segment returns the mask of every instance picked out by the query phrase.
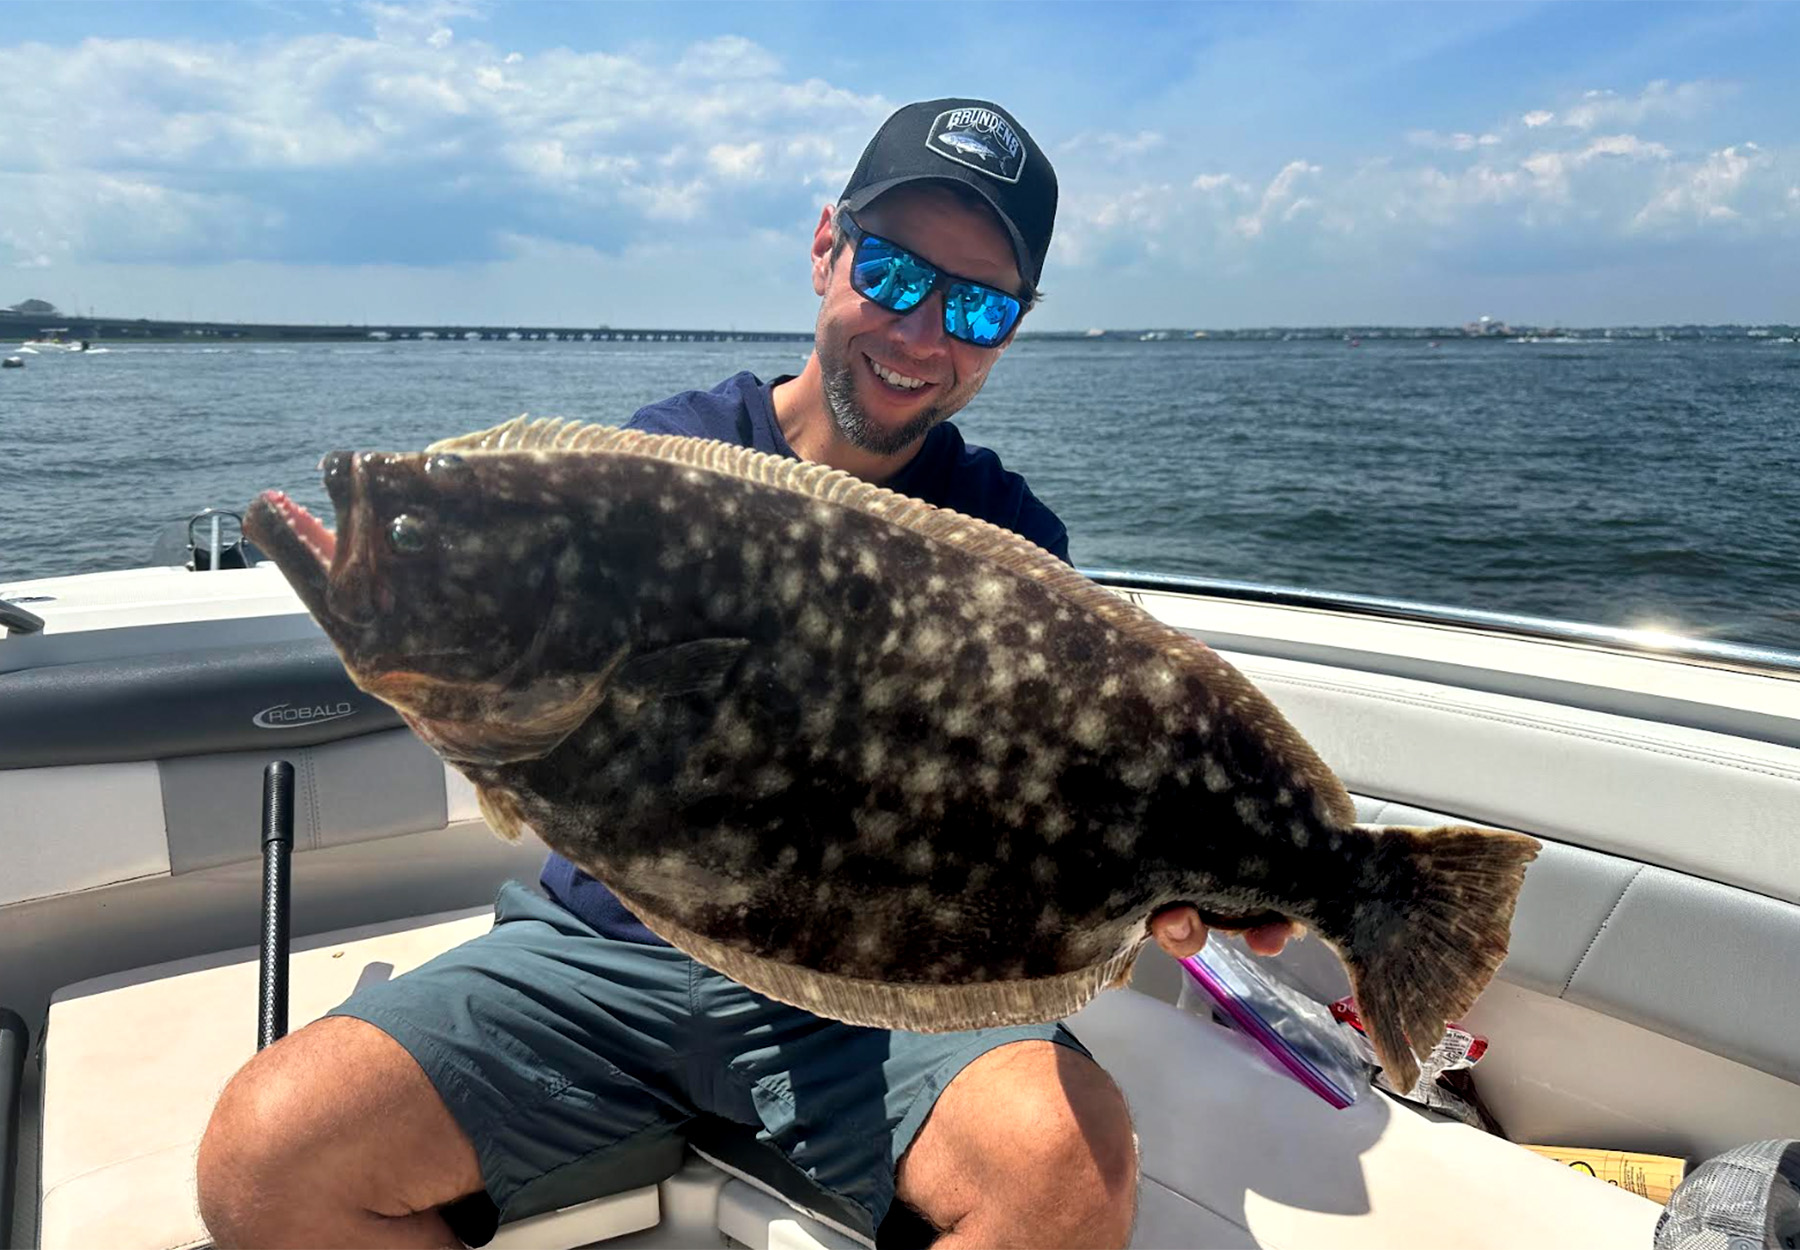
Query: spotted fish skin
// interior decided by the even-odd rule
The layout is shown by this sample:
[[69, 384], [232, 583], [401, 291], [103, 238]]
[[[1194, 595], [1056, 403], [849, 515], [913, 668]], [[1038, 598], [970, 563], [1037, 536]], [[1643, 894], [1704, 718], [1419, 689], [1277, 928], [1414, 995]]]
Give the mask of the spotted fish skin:
[[[928, 1030], [1063, 1015], [1129, 969], [1155, 910], [1182, 902], [1237, 928], [1282, 916], [1301, 921], [1345, 953], [1368, 1016], [1383, 962], [1417, 939], [1418, 916], [1440, 917], [1476, 950], [1474, 973], [1452, 958], [1451, 987], [1373, 1014], [1398, 1021], [1376, 1042], [1401, 1071], [1450, 1016], [1465, 1010], [1499, 961], [1530, 839], [1479, 830], [1381, 832], [1357, 825], [1343, 787], [1265, 697], [1213, 651], [1093, 584], [1017, 536], [820, 469], [695, 440], [514, 424], [419, 454], [327, 460], [327, 480], [343, 523], [331, 572], [289, 570], [359, 684], [396, 704], [416, 730], [475, 782], [496, 828], [526, 826], [608, 886], [665, 938], [759, 990], [853, 1022]], [[1422, 869], [1433, 853], [1468, 844], [1479, 853], [1449, 876]], [[253, 509], [252, 537], [283, 561], [277, 521]]]

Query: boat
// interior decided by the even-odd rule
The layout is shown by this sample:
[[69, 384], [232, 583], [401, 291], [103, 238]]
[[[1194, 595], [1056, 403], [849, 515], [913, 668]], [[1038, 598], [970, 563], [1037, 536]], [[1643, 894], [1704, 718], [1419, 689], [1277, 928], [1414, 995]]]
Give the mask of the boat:
[[35, 351], [56, 351], [83, 352], [89, 349], [89, 342], [85, 339], [70, 340], [68, 327], [41, 329], [34, 338], [22, 341], [21, 347]]
[[0, 368], [22, 368], [25, 362], [22, 356], [16, 355], [10, 355], [0, 361]]
[[[1089, 569], [1090, 577], [1163, 621], [1206, 639], [1271, 696], [1347, 784], [1365, 821], [1430, 825], [1453, 819], [1527, 831], [1545, 843], [1528, 873], [1505, 966], [1462, 1024], [1489, 1043], [1471, 1077], [1502, 1136], [1372, 1089], [1340, 1111], [1279, 1069], [1245, 1034], [1221, 1026], [1180, 965], [1154, 949], [1070, 1023], [1126, 1092], [1142, 1147], [1136, 1246], [1648, 1247], [1662, 1204], [1522, 1148], [1531, 1145], [1652, 1153], [1697, 1162], [1747, 1142], [1800, 1136], [1800, 855], [1800, 656], [1774, 650], [1289, 587]], [[502, 881], [535, 882], [544, 847], [501, 842], [484, 825], [472, 791], [386, 708], [355, 688], [278, 571], [238, 536], [230, 514], [206, 512], [147, 566], [0, 584], [0, 1008], [0, 1098], [15, 1104], [13, 1247], [185, 1247], [209, 1244], [194, 1203], [194, 1151], [220, 1087], [253, 1053], [271, 1018], [264, 968], [285, 970], [287, 1027], [317, 1018], [366, 978], [395, 976], [485, 929]], [[842, 1202], [734, 1126], [698, 1124], [681, 1140], [597, 1171], [572, 1168], [559, 1192], [504, 1217], [495, 1246], [873, 1247], [876, 1235]], [[295, 769], [288, 955], [269, 955], [265, 933], [265, 775], [278, 760]], [[1302, 940], [1262, 967], [1323, 1004], [1347, 992], [1339, 963], [1318, 940]]]

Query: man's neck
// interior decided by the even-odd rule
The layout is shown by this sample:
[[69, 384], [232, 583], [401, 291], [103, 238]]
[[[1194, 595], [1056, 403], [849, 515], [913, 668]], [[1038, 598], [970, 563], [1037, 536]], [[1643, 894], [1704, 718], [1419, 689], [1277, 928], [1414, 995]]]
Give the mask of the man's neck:
[[826, 405], [821, 367], [816, 353], [811, 355], [800, 374], [774, 387], [772, 397], [777, 423], [790, 448], [803, 460], [824, 464], [878, 485], [892, 478], [914, 458], [924, 443], [924, 436], [900, 451], [887, 457], [866, 451], [845, 441], [836, 429]]

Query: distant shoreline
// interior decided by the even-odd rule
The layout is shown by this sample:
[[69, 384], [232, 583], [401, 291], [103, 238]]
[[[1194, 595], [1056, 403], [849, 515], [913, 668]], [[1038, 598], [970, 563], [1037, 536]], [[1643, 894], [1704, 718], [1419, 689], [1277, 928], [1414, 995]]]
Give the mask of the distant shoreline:
[[[290, 324], [160, 320], [0, 310], [0, 343], [24, 342], [52, 330], [67, 341], [152, 343], [442, 341], [607, 342], [810, 342], [812, 330], [760, 330], [521, 325], [507, 323], [465, 324]], [[1367, 325], [1245, 327], [1235, 328], [1167, 327], [1106, 328], [1083, 331], [1020, 331], [1020, 342], [1121, 341], [1154, 342], [1197, 341], [1460, 340], [1471, 339], [1634, 339], [1667, 340], [1791, 338], [1800, 333], [1794, 324], [1744, 324], [1587, 327], [1509, 325], [1491, 321], [1460, 326], [1389, 326]]]

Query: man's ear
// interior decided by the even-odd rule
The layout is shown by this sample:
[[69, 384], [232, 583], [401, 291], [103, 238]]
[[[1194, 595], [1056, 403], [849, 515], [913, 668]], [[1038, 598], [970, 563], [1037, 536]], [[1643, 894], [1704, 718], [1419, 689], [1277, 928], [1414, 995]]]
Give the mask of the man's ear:
[[816, 295], [824, 297], [829, 285], [831, 265], [833, 205], [826, 205], [823, 209], [817, 226], [811, 248], [813, 287]]

